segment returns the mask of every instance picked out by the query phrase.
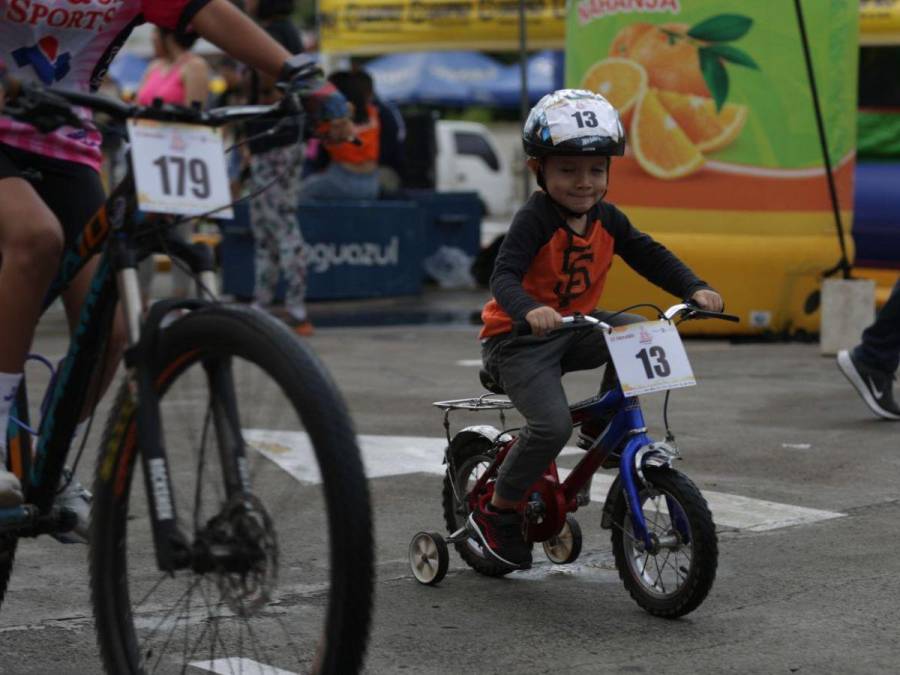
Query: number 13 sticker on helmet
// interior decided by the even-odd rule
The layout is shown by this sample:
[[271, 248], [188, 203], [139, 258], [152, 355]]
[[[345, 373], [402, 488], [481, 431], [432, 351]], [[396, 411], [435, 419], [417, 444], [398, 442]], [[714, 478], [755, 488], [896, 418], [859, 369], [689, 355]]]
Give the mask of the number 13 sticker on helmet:
[[619, 156], [624, 155], [625, 139], [624, 131], [617, 111], [603, 96], [586, 90], [563, 89], [544, 96], [531, 111], [523, 129], [523, 139], [526, 151], [530, 156], [539, 158], [551, 155], [586, 155]]

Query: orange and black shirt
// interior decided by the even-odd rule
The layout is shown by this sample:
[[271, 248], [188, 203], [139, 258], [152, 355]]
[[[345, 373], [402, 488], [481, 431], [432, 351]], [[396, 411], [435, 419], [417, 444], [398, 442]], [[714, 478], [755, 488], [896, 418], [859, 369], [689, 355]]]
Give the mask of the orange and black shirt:
[[514, 321], [522, 320], [529, 311], [543, 305], [550, 306], [563, 315], [592, 312], [596, 310], [614, 254], [619, 255], [630, 267], [656, 285], [679, 298], [689, 298], [696, 290], [709, 287], [664, 246], [635, 228], [624, 214], [612, 204], [601, 202], [588, 211], [586, 230], [582, 236], [573, 231], [545, 192], [539, 191], [517, 212], [500, 248], [491, 279], [492, 298], [482, 310], [483, 326], [479, 338], [486, 338], [510, 332]]

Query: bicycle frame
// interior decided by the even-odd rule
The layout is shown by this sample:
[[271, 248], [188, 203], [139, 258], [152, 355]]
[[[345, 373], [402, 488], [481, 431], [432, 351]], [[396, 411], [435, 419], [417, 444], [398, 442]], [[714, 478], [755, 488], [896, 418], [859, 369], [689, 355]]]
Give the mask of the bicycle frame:
[[[60, 525], [51, 509], [76, 427], [98, 364], [103, 362], [103, 338], [111, 330], [116, 307], [121, 296], [128, 332], [129, 348], [125, 355], [140, 403], [135, 412], [159, 568], [170, 571], [190, 563], [189, 549], [178, 529], [167, 458], [159, 430], [159, 408], [153, 376], [153, 338], [165, 313], [180, 307], [195, 309], [207, 302], [195, 300], [157, 302], [143, 322], [136, 267], [139, 258], [158, 249], [156, 245], [140, 249], [132, 238], [138, 214], [131, 171], [63, 254], [60, 271], [44, 301], [45, 312], [97, 252], [102, 254], [66, 355], [48, 388], [33, 454], [29, 432], [18, 420], [29, 423], [26, 387], [20, 387], [7, 431], [13, 469], [23, 482], [26, 505], [0, 514], [0, 527], [26, 537], [51, 531]], [[239, 465], [244, 458], [241, 437], [220, 420], [236, 419], [228, 385], [231, 375], [228, 365], [209, 358], [205, 364], [210, 378], [217, 434], [234, 446], [235, 467], [224, 463], [229, 494], [244, 488]], [[193, 272], [201, 276], [203, 286], [214, 288], [214, 267], [211, 255], [204, 245], [192, 246], [167, 232], [161, 247], [187, 263]]]
[[[539, 523], [529, 523], [529, 532], [533, 540], [544, 540], [556, 534], [564, 521], [566, 513], [578, 510], [577, 495], [603, 462], [620, 448], [619, 474], [609, 494], [615, 494], [618, 484], [624, 489], [635, 534], [648, 548], [653, 545], [641, 507], [639, 495], [640, 485], [639, 467], [642, 459], [639, 455], [644, 448], [655, 448], [653, 441], [648, 435], [642, 411], [637, 398], [626, 398], [619, 386], [598, 397], [570, 406], [573, 422], [577, 423], [603, 413], [614, 412], [612, 419], [603, 433], [595, 441], [565, 480], [560, 482], [555, 462], [552, 462], [538, 481], [529, 489], [528, 495], [539, 495], [544, 512]], [[489, 480], [495, 478], [502, 463], [516, 440], [501, 440], [502, 436], [494, 442], [499, 449], [491, 464], [477, 481], [470, 494], [483, 501], [489, 500], [492, 492], [485, 489]], [[522, 505], [523, 511], [530, 507], [526, 500]], [[687, 536], [683, 523], [678, 528]]]

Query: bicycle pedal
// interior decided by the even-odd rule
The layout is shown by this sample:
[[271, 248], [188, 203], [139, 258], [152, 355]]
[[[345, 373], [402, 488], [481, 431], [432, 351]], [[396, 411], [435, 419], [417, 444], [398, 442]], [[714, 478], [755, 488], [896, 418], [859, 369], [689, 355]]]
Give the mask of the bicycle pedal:
[[75, 511], [63, 507], [52, 509], [50, 516], [56, 522], [52, 533], [64, 533], [73, 530], [77, 524], [78, 520], [78, 516]]
[[26, 504], [14, 507], [0, 509], [0, 532], [6, 532], [13, 531], [34, 523], [38, 516], [37, 508], [32, 505]]

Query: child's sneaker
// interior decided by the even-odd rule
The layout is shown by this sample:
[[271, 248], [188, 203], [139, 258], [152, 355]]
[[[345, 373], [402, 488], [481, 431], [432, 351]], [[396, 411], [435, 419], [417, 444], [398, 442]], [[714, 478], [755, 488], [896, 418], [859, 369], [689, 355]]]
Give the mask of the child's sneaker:
[[885, 419], [900, 420], [900, 409], [894, 399], [892, 390], [893, 384], [893, 375], [885, 372], [868, 367], [853, 357], [852, 352], [846, 350], [842, 350], [838, 353], [837, 360], [838, 367], [856, 389], [864, 401], [875, 414]]
[[492, 510], [489, 505], [482, 509], [478, 509], [472, 512], [468, 519], [468, 525], [471, 532], [480, 542], [485, 552], [502, 563], [516, 569], [527, 569], [531, 567], [532, 560], [531, 547], [524, 539], [522, 531], [523, 522], [521, 515], [516, 512], [497, 512]]

